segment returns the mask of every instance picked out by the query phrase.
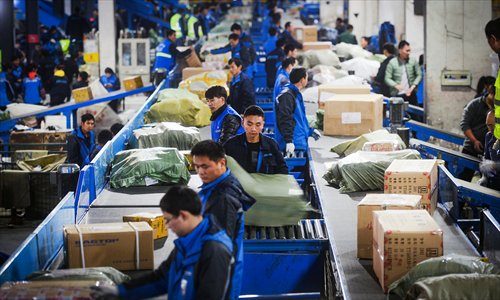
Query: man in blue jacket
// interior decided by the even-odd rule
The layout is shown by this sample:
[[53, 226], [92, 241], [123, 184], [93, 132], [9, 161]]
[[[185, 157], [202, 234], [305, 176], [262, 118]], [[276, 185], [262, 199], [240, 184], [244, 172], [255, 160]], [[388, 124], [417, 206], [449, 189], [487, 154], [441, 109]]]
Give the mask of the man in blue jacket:
[[199, 193], [202, 203], [204, 216], [211, 214], [226, 232], [233, 242], [233, 254], [235, 261], [231, 271], [232, 277], [230, 289], [230, 299], [238, 299], [241, 290], [241, 286], [243, 271], [243, 249], [244, 227], [244, 217], [243, 212], [247, 210], [255, 203], [255, 199], [245, 192], [237, 179], [231, 175], [231, 171], [227, 169], [226, 164], [225, 152], [221, 144], [211, 140], [205, 140], [196, 144], [191, 151], [194, 166], [196, 171], [203, 183]]
[[232, 156], [248, 173], [283, 174], [288, 174], [288, 169], [282, 153], [281, 153], [275, 140], [261, 134], [264, 124], [265, 119], [264, 112], [259, 106], [254, 105], [247, 108], [244, 113], [243, 122], [243, 126], [246, 132], [231, 138], [223, 145], [227, 155]]
[[71, 135], [68, 137], [67, 152], [67, 159], [68, 163], [73, 163], [77, 164], [82, 168], [86, 165], [90, 163], [90, 155], [96, 147], [95, 142], [95, 135], [93, 131], [92, 131], [95, 125], [95, 119], [93, 115], [88, 113], [81, 116], [81, 126], [73, 131]]
[[233, 107], [241, 116], [247, 107], [256, 103], [255, 92], [254, 86], [252, 81], [246, 74], [242, 72], [243, 64], [241, 60], [237, 58], [231, 58], [228, 63], [232, 77], [230, 85], [230, 91], [227, 103]]
[[293, 57], [288, 57], [283, 60], [281, 64], [281, 68], [279, 68], [274, 84], [273, 95], [273, 99], [277, 99], [277, 98], [281, 93], [285, 85], [289, 83], [290, 82], [289, 77], [289, 75], [291, 71], [297, 64], [297, 60]]
[[302, 43], [298, 42], [292, 35], [293, 29], [291, 22], [287, 22], [285, 25], [284, 31], [282, 33], [282, 37], [285, 38], [286, 42], [286, 44], [291, 44], [295, 46], [295, 48], [300, 49], [304, 48], [303, 47]]
[[114, 287], [107, 286], [93, 287], [91, 295], [96, 299], [110, 299], [118, 297], [122, 299], [145, 299], [167, 294], [169, 299], [183, 300], [200, 299], [229, 299], [229, 291], [232, 250], [232, 243], [230, 238], [211, 216], [202, 216], [202, 204], [196, 192], [188, 187], [179, 185], [171, 187], [159, 203], [167, 225], [178, 237], [174, 242], [175, 247], [166, 260], [155, 270], [147, 274]]
[[248, 49], [248, 52], [250, 56], [250, 63], [245, 70], [245, 74], [251, 78], [253, 78], [254, 66], [257, 57], [255, 47], [250, 35], [246, 34], [242, 29], [241, 25], [237, 23], [235, 23], [230, 28], [231, 32], [238, 35], [240, 39], [240, 43]]
[[239, 34], [231, 33], [228, 38], [230, 43], [223, 47], [211, 50], [209, 54], [223, 54], [231, 51], [231, 57], [239, 59], [242, 63], [242, 71], [245, 71], [248, 66], [252, 63], [249, 51], [249, 49], [243, 45], [240, 41]]
[[269, 88], [273, 87], [276, 78], [277, 70], [282, 61], [285, 57], [284, 49], [286, 41], [282, 38], [276, 40], [275, 49], [271, 51], [268, 55], [266, 59], [265, 65], [266, 75], [266, 83]]
[[216, 85], [209, 88], [205, 93], [205, 97], [207, 100], [208, 105], [212, 113], [211, 119], [211, 136], [213, 141], [223, 143], [233, 136], [241, 133], [244, 131], [241, 125], [241, 116], [230, 106], [226, 103], [227, 95], [226, 88]]
[[295, 150], [304, 151], [308, 149], [308, 137], [311, 136], [318, 140], [321, 135], [319, 131], [309, 127], [306, 117], [305, 107], [300, 89], [304, 88], [307, 83], [307, 73], [305, 68], [299, 67], [291, 70], [290, 75], [290, 83], [286, 84], [281, 94], [277, 97], [275, 105], [276, 109], [276, 123], [277, 121], [276, 139], [281, 150], [285, 150], [287, 156], [292, 157]]

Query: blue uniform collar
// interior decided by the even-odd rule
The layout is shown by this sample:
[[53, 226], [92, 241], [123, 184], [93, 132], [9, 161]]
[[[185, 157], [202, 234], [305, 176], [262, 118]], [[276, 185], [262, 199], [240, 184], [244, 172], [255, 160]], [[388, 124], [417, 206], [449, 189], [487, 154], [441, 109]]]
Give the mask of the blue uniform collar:
[[230, 175], [231, 173], [229, 169], [227, 169], [225, 173], [215, 180], [207, 184], [202, 184], [200, 187], [202, 191], [210, 190], [211, 189], [217, 185]]
[[292, 82], [288, 83], [284, 86], [295, 92], [296, 93], [300, 93], [299, 89], [293, 84], [291, 83]]
[[242, 72], [241, 71], [238, 75], [233, 77], [231, 81], [231, 85], [235, 84], [239, 82], [240, 82], [241, 78], [241, 76]]
[[178, 251], [187, 259], [190, 255], [198, 252], [201, 245], [200, 241], [202, 236], [206, 233], [209, 228], [210, 224], [209, 223], [209, 219], [204, 218], [200, 224], [188, 234], [186, 236], [180, 237], [174, 241], [174, 243]]

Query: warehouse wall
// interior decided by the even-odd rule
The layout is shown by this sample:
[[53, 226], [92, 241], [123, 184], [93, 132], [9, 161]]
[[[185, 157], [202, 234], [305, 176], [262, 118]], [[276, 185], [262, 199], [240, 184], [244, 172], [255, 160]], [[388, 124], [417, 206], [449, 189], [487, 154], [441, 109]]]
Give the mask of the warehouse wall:
[[426, 104], [425, 108], [429, 124], [449, 130], [459, 131], [459, 124], [464, 106], [471, 100], [475, 93], [470, 87], [442, 87], [440, 80], [442, 69], [457, 70], [470, 70], [472, 74], [472, 87], [475, 87], [480, 76], [489, 74], [491, 69], [489, 58], [491, 52], [484, 34], [484, 26], [491, 18], [491, 1], [458, 0], [454, 1], [433, 0], [427, 2], [426, 12], [425, 49], [427, 71], [426, 76]]

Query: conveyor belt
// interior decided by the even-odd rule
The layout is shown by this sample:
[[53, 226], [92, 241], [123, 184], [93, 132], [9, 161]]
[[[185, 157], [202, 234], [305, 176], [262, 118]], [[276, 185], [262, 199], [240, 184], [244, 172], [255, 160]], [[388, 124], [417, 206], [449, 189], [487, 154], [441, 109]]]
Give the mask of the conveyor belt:
[[327, 238], [327, 235], [324, 220], [320, 219], [309, 219], [305, 220], [301, 220], [298, 225], [289, 226], [273, 227], [245, 226], [245, 239], [250, 240], [273, 240], [277, 239], [282, 240], [322, 240]]
[[[360, 260], [356, 257], [357, 249], [357, 204], [364, 197], [365, 193], [340, 194], [338, 190], [327, 185], [322, 176], [325, 172], [324, 163], [338, 159], [338, 155], [328, 150], [334, 145], [347, 139], [334, 138], [326, 136], [317, 141], [309, 140], [313, 161], [313, 165], [315, 172], [316, 182], [321, 195], [321, 203], [323, 214], [330, 241], [335, 243], [339, 255], [337, 259], [341, 265], [345, 274], [349, 293], [353, 299], [385, 299], [387, 295], [384, 295], [373, 271], [371, 260]], [[471, 244], [441, 207], [434, 214], [434, 218], [443, 230], [444, 234], [444, 254], [454, 253], [465, 255], [477, 255]]]

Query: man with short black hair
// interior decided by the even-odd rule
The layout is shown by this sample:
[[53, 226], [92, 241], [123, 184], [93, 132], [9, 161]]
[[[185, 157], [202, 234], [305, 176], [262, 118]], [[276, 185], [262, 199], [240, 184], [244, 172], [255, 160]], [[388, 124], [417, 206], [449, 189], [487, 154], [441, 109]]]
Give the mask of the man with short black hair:
[[226, 232], [233, 242], [233, 254], [235, 261], [231, 271], [232, 277], [230, 292], [230, 299], [237, 299], [240, 293], [243, 271], [243, 253], [244, 217], [243, 212], [247, 210], [255, 203], [255, 199], [245, 192], [238, 180], [233, 176], [226, 166], [226, 161], [224, 149], [221, 144], [211, 140], [205, 140], [198, 143], [192, 148], [191, 153], [194, 167], [203, 184], [199, 193], [202, 204], [204, 217], [211, 214]]
[[238, 34], [233, 33], [228, 36], [229, 43], [225, 46], [217, 49], [210, 50], [209, 54], [223, 54], [231, 51], [231, 57], [240, 59], [243, 65], [242, 70], [245, 71], [247, 67], [251, 64], [251, 59], [250, 55], [249, 50], [244, 44], [240, 42], [240, 38]]
[[[266, 55], [269, 55], [273, 50], [277, 48], [278, 34], [277, 30], [275, 27], [271, 27], [269, 30], [269, 37], [264, 44], [264, 48]], [[285, 44], [284, 42], [283, 45]]]
[[154, 65], [153, 70], [161, 68], [165, 68], [167, 73], [174, 69], [176, 62], [176, 58], [184, 58], [191, 54], [192, 50], [188, 49], [182, 52], [177, 50], [176, 39], [176, 31], [171, 29], [166, 29], [165, 35], [166, 37], [156, 48], [156, 56]]
[[293, 68], [290, 73], [290, 83], [286, 84], [284, 89], [281, 94], [277, 97], [275, 105], [276, 109], [276, 121], [277, 125], [276, 132], [276, 139], [281, 151], [285, 151], [287, 156], [292, 157], [295, 150], [304, 151], [308, 150], [308, 137], [311, 136], [317, 140], [321, 137], [320, 131], [310, 128], [306, 116], [305, 107], [300, 89], [304, 88], [307, 83], [307, 73], [305, 68], [300, 67], [298, 68]]
[[268, 87], [273, 87], [275, 81], [277, 70], [282, 61], [285, 57], [284, 47], [285, 47], [285, 38], [281, 38], [276, 41], [275, 49], [269, 53], [266, 59], [265, 65], [266, 73], [266, 82]]
[[288, 57], [292, 57], [296, 58], [298, 53], [297, 52], [297, 48], [292, 44], [286, 44], [284, 48], [285, 56]]
[[418, 103], [416, 95], [416, 89], [422, 78], [420, 67], [416, 59], [410, 57], [411, 50], [410, 45], [407, 41], [403, 40], [398, 44], [399, 55], [394, 59], [390, 60], [387, 66], [385, 74], [385, 84], [389, 87], [392, 98], [396, 96], [401, 97], [406, 101], [409, 101], [410, 104], [418, 106]]
[[288, 174], [288, 169], [282, 153], [279, 151], [277, 143], [273, 139], [263, 135], [261, 132], [264, 126], [265, 119], [264, 112], [260, 107], [254, 105], [247, 108], [244, 113], [243, 122], [244, 133], [235, 136], [230, 139], [223, 145], [227, 155], [232, 156], [248, 173], [283, 174]]
[[76, 89], [80, 88], [87, 87], [89, 83], [89, 75], [87, 72], [83, 71], [78, 73], [77, 81], [73, 84], [72, 89]]
[[160, 207], [167, 225], [178, 237], [174, 242], [175, 247], [166, 260], [155, 270], [138, 278], [127, 281], [117, 286], [106, 286], [92, 287], [92, 297], [96, 299], [112, 299], [118, 297], [122, 299], [145, 299], [167, 294], [169, 299], [229, 299], [229, 288], [231, 276], [231, 260], [233, 249], [232, 241], [212, 216], [202, 216], [202, 204], [196, 192], [185, 186], [176, 185], [170, 188], [160, 201]]
[[357, 45], [358, 43], [356, 37], [352, 32], [353, 32], [353, 27], [350, 23], [348, 26], [347, 24], [347, 30], [345, 31], [341, 34], [338, 37], [337, 43], [345, 43]]
[[80, 127], [74, 130], [71, 135], [68, 136], [67, 151], [67, 162], [78, 164], [82, 168], [86, 165], [90, 163], [90, 155], [95, 148], [95, 135], [93, 131], [92, 131], [95, 125], [95, 119], [93, 115], [88, 113], [81, 116], [81, 123]]
[[396, 53], [396, 49], [394, 45], [389, 43], [387, 43], [383, 45], [383, 54], [385, 55], [386, 59], [381, 63], [377, 74], [375, 78], [375, 84], [379, 86], [380, 90], [380, 93], [387, 97], [390, 97], [390, 92], [389, 88], [385, 82], [385, 74], [387, 66], [391, 59], [393, 59]]
[[250, 62], [248, 66], [249, 70], [246, 70], [246, 74], [250, 77], [253, 78], [253, 64], [255, 63], [256, 57], [256, 50], [253, 42], [251, 36], [247, 34], [243, 30], [240, 24], [236, 23], [235, 23], [230, 27], [231, 32], [238, 35], [240, 43], [248, 49], [248, 52], [250, 56]]
[[285, 38], [287, 44], [291, 44], [295, 46], [294, 47], [298, 49], [302, 49], [303, 47], [302, 43], [298, 42], [292, 35], [293, 29], [294, 29], [291, 23], [292, 22], [286, 22], [284, 27], [284, 31], [282, 33], [282, 37]]
[[288, 57], [283, 60], [277, 74], [273, 89], [273, 99], [276, 99], [282, 91], [285, 85], [289, 83], [290, 82], [289, 77], [289, 75], [291, 71], [297, 64], [297, 60], [293, 57]]
[[230, 138], [235, 135], [244, 132], [244, 130], [241, 125], [242, 118], [231, 106], [226, 103], [227, 93], [225, 88], [221, 86], [216, 85], [209, 88], [205, 93], [205, 97], [212, 114], [211, 119], [211, 134], [212, 140], [222, 143], [226, 142]]
[[246, 74], [242, 72], [243, 66], [242, 61], [237, 58], [231, 58], [228, 63], [232, 77], [230, 85], [230, 91], [227, 103], [233, 107], [236, 112], [241, 115], [247, 107], [256, 103], [254, 86], [252, 81]]

